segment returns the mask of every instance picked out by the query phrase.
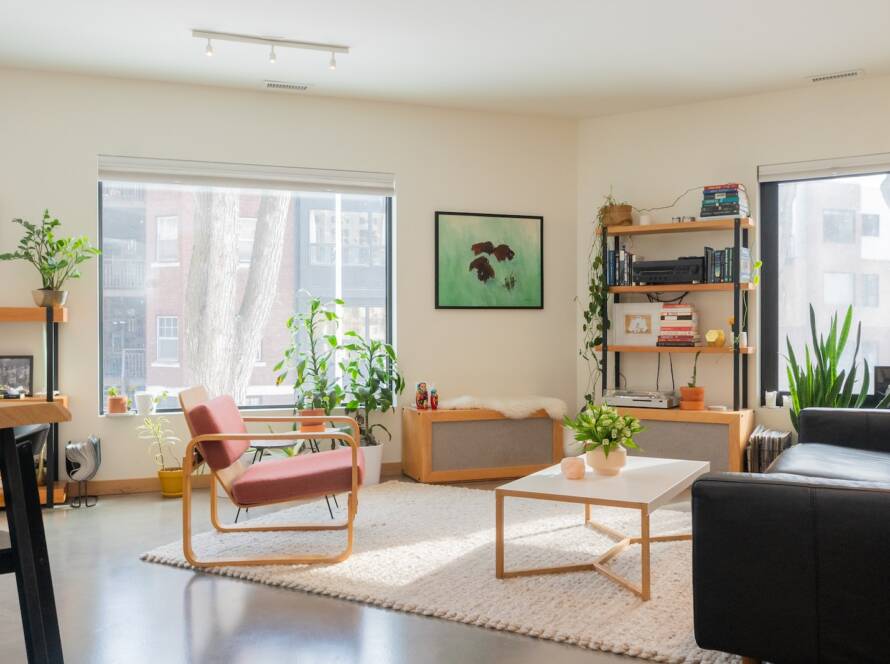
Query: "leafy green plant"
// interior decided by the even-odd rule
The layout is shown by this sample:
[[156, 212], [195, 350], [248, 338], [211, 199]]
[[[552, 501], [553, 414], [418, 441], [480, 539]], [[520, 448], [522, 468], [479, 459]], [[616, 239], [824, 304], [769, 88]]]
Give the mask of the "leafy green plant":
[[607, 217], [611, 208], [618, 206], [629, 205], [629, 203], [625, 201], [618, 201], [613, 195], [610, 188], [610, 193], [604, 196], [604, 200], [597, 213], [597, 221], [599, 225], [603, 225], [606, 217]]
[[340, 364], [346, 383], [347, 400], [344, 405], [347, 412], [356, 414], [359, 423], [361, 443], [365, 445], [377, 444], [374, 429], [381, 429], [391, 440], [391, 434], [385, 426], [379, 423], [370, 424], [370, 414], [394, 409], [397, 396], [404, 391], [405, 382], [398, 368], [398, 361], [394, 348], [390, 345], [375, 339], [367, 340], [355, 331], [349, 331], [344, 334], [344, 342], [340, 347], [349, 353], [348, 359]]
[[[827, 337], [817, 332], [814, 309], [810, 304], [810, 323], [812, 346], [804, 345], [804, 364], [800, 366], [791, 344], [790, 338], [786, 337], [786, 344], [788, 353], [786, 369], [791, 397], [791, 419], [795, 430], [799, 430], [799, 412], [807, 407], [862, 408], [869, 393], [870, 374], [868, 361], [863, 358], [864, 372], [859, 392], [854, 394], [854, 387], [858, 373], [857, 359], [861, 337], [861, 322], [857, 325], [856, 344], [849, 369], [839, 370], [839, 362], [847, 343], [852, 326], [853, 306], [849, 307], [839, 330], [837, 313], [832, 315]], [[890, 389], [877, 404], [876, 408], [887, 408], [890, 403]]]
[[92, 246], [86, 236], [66, 238], [56, 237], [56, 230], [62, 223], [56, 218], [52, 218], [48, 210], [45, 209], [41, 224], [37, 225], [18, 217], [11, 222], [22, 226], [25, 232], [15, 252], [0, 254], [0, 261], [24, 260], [32, 264], [40, 273], [44, 290], [61, 290], [67, 279], [75, 279], [81, 276], [78, 266], [101, 253], [99, 249]]
[[629, 449], [639, 449], [633, 439], [634, 435], [644, 430], [638, 419], [630, 415], [622, 416], [613, 408], [606, 405], [597, 405], [589, 404], [574, 420], [564, 416], [563, 425], [575, 431], [575, 439], [584, 443], [584, 451], [589, 452], [601, 447], [606, 457], [620, 446]]
[[174, 433], [166, 417], [146, 417], [137, 429], [137, 433], [140, 439], [149, 441], [149, 451], [158, 467], [162, 470], [176, 470], [182, 467], [180, 462], [175, 453], [175, 445], [181, 441]]
[[120, 395], [120, 393], [117, 387], [113, 386], [107, 388], [106, 393], [108, 397], [116, 397]]
[[339, 319], [333, 305], [343, 305], [343, 300], [335, 300], [326, 304], [316, 297], [312, 297], [308, 312], [296, 314], [287, 320], [287, 327], [292, 341], [285, 350], [283, 359], [274, 366], [276, 385], [280, 385], [293, 375], [294, 410], [323, 409], [328, 415], [341, 404], [346, 394], [333, 375], [334, 357], [340, 345], [335, 332]]
[[697, 387], [697, 364], [702, 351], [697, 351], [694, 357], [693, 370], [691, 380], [687, 383], [688, 387], [693, 388]]

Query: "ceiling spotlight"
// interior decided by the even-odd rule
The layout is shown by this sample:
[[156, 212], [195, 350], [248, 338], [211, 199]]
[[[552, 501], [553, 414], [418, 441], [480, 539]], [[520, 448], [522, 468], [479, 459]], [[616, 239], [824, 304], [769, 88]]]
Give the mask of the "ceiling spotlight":
[[332, 51], [331, 54], [328, 67], [331, 70], [336, 70], [337, 66], [335, 52]]
[[277, 58], [274, 45], [275, 44], [271, 45], [271, 49], [269, 55], [269, 62], [274, 64], [277, 60]]
[[214, 51], [213, 50], [212, 44], [210, 38], [209, 40], [208, 38], [207, 43], [205, 50], [205, 54], [208, 58], [209, 57], [213, 56]]

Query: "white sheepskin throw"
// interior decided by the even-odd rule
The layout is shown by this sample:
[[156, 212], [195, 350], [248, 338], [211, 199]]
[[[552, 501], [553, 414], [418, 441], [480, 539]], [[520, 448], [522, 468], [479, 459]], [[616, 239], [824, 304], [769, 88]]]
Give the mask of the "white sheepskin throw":
[[476, 408], [494, 410], [511, 419], [524, 419], [540, 409], [545, 410], [552, 419], [561, 420], [565, 416], [567, 409], [566, 403], [559, 399], [546, 397], [534, 396], [515, 398], [474, 397], [466, 395], [440, 402], [439, 409], [472, 409]]

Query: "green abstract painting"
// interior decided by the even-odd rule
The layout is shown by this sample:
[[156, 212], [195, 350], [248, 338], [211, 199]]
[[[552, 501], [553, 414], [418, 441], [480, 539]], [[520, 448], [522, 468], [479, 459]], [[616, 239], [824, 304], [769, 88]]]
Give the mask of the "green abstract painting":
[[436, 308], [543, 308], [543, 217], [537, 216], [503, 215], [436, 212]]

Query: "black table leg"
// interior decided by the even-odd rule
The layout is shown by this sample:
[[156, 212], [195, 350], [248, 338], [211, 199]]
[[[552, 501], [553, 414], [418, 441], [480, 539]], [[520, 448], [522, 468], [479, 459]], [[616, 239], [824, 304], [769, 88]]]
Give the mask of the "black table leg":
[[33, 453], [30, 440], [16, 445], [13, 429], [2, 429], [0, 433], [0, 465], [12, 551], [13, 565], [16, 578], [28, 660], [29, 664], [61, 664], [63, 660], [62, 649], [40, 503], [33, 463]]

